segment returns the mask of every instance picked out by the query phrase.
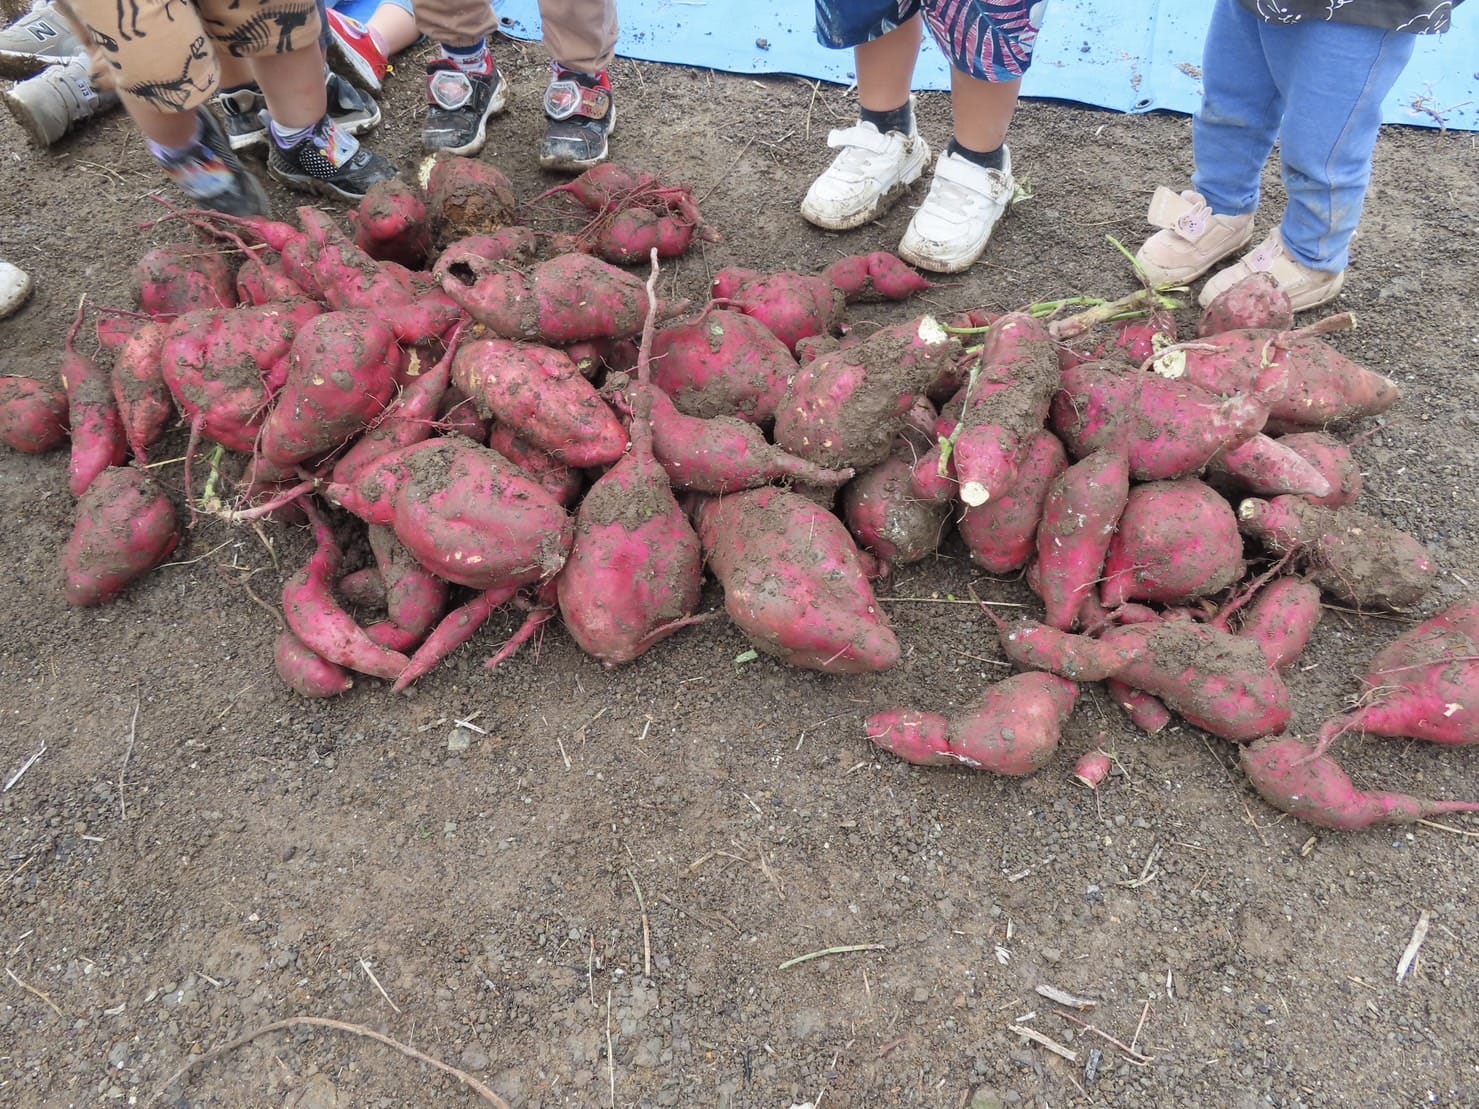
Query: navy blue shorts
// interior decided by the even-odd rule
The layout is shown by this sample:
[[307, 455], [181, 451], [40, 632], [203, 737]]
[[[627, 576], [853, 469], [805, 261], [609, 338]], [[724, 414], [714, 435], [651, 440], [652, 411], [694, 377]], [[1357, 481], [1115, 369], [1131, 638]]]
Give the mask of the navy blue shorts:
[[816, 0], [817, 39], [826, 47], [850, 48], [875, 40], [920, 12], [937, 44], [954, 67], [972, 77], [993, 82], [1013, 81], [1027, 71], [1047, 0]]

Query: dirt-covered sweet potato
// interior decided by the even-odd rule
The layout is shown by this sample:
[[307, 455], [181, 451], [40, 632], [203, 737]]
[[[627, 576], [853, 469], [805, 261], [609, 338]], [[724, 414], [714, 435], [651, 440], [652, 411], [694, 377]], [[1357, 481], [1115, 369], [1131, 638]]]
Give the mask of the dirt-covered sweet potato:
[[759, 320], [794, 354], [800, 340], [813, 336], [830, 334], [838, 329], [843, 317], [844, 296], [826, 277], [787, 271], [768, 274], [726, 269], [716, 274], [711, 290], [715, 298], [725, 301], [727, 306]]
[[128, 442], [108, 375], [94, 360], [76, 349], [75, 340], [84, 316], [84, 306], [80, 305], [65, 341], [59, 377], [67, 398], [67, 420], [70, 430], [69, 488], [73, 495], [80, 497], [100, 474], [110, 467], [120, 466], [128, 457]]
[[1102, 575], [1106, 553], [1115, 529], [1126, 506], [1130, 490], [1128, 458], [1122, 450], [1104, 448], [1069, 466], [1049, 484], [1036, 537], [1037, 562], [1036, 587], [1045, 604], [1044, 623], [1067, 632], [1076, 626], [1080, 610]]
[[1235, 514], [1227, 501], [1209, 486], [1193, 477], [1169, 481], [1140, 483], [1130, 488], [1124, 510], [1105, 555], [1100, 600], [1109, 610], [1131, 601], [1150, 601], [1171, 605], [1221, 592], [1241, 578], [1244, 570], [1243, 544]]
[[0, 442], [11, 449], [26, 453], [41, 454], [58, 448], [68, 441], [67, 393], [61, 387], [21, 376], [0, 375]]
[[78, 500], [74, 527], [62, 554], [63, 590], [68, 604], [81, 607], [103, 604], [114, 600], [130, 583], [158, 566], [175, 550], [180, 538], [178, 517], [172, 501], [148, 473], [135, 467], [113, 466], [100, 472]]
[[669, 395], [680, 412], [694, 417], [732, 416], [760, 423], [772, 421], [798, 368], [793, 354], [760, 321], [737, 311], [714, 308], [691, 320], [669, 323], [655, 332], [652, 348], [653, 383]]
[[1003, 494], [977, 507], [965, 507], [956, 521], [957, 530], [969, 549], [972, 559], [990, 574], [1012, 573], [1024, 567], [1035, 552], [1037, 532], [1049, 488], [1069, 465], [1062, 443], [1049, 431], [1043, 429], [1028, 437], [1019, 452], [1016, 478]]

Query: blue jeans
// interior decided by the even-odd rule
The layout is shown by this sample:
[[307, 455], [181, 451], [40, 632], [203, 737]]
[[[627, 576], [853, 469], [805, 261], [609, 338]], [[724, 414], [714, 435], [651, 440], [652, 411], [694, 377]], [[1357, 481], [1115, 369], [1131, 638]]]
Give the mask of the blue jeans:
[[1217, 214], [1243, 215], [1258, 208], [1261, 172], [1277, 138], [1288, 205], [1279, 228], [1290, 256], [1312, 269], [1335, 272], [1344, 270], [1367, 192], [1384, 100], [1412, 56], [1416, 35], [1313, 19], [1291, 25], [1265, 24], [1234, 0], [1217, 0], [1204, 49], [1204, 100], [1193, 121], [1194, 186]]

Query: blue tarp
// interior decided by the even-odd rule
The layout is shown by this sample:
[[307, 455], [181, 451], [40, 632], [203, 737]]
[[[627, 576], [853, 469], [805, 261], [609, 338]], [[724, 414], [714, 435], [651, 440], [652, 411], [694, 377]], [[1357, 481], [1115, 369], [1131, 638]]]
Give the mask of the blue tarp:
[[[1164, 110], [1191, 114], [1200, 102], [1202, 42], [1213, 0], [1049, 0], [1033, 65], [1023, 83], [1024, 96], [1067, 100], [1125, 112]], [[812, 3], [803, 0], [617, 0], [622, 30], [618, 51], [622, 57], [756, 75], [789, 74], [845, 85], [852, 84], [851, 52], [825, 49], [815, 39]], [[1385, 105], [1385, 122], [1479, 131], [1479, 9], [1478, 3], [1458, 7], [1451, 32], [1441, 36], [1421, 36], [1413, 59]], [[495, 5], [508, 35], [527, 40], [541, 37], [537, 0], [505, 0]], [[927, 45], [916, 70], [915, 87], [922, 90], [948, 89], [948, 66], [926, 35]]]

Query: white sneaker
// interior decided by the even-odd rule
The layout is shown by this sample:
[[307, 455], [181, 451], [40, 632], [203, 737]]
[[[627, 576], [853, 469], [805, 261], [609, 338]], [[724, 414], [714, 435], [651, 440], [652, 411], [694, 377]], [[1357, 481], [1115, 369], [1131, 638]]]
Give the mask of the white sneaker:
[[1016, 190], [1009, 151], [1003, 148], [1004, 164], [1000, 170], [983, 167], [951, 152], [939, 156], [930, 190], [907, 228], [898, 250], [899, 256], [917, 267], [935, 272], [954, 273], [966, 270], [979, 259], [989, 241], [995, 227], [1010, 204]]
[[29, 275], [16, 266], [4, 260], [0, 260], [0, 320], [14, 314], [26, 302], [32, 290], [32, 283]]
[[932, 154], [916, 129], [907, 134], [896, 131], [881, 133], [873, 123], [861, 121], [848, 128], [830, 131], [827, 145], [840, 151], [830, 166], [812, 184], [800, 206], [804, 219], [823, 228], [840, 231], [855, 228], [880, 217], [921, 175]]

